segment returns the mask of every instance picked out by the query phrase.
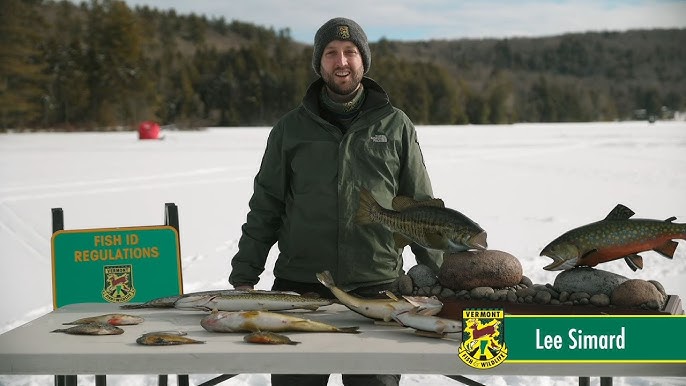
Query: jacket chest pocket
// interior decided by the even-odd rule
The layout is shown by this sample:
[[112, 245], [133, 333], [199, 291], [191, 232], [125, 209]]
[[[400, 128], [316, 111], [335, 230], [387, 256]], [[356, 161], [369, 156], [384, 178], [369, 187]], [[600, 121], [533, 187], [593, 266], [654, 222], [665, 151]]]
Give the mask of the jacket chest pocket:
[[378, 178], [391, 182], [395, 182], [399, 174], [400, 166], [400, 160], [398, 152], [394, 142], [381, 135], [361, 140], [356, 143], [356, 155], [359, 161], [359, 165], [360, 172], [364, 175], [369, 176], [372, 181]]
[[294, 151], [291, 160], [290, 171], [292, 178], [292, 187], [295, 193], [305, 193], [320, 189], [326, 186], [330, 186], [337, 181], [338, 165], [338, 144], [334, 142], [322, 141], [310, 142], [300, 144]]

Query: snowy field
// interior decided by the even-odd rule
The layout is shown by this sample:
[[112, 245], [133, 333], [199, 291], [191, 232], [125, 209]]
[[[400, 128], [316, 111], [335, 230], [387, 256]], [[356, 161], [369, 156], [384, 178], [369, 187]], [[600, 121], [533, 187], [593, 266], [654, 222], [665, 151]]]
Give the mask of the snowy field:
[[[138, 141], [136, 133], [56, 133], [0, 134], [0, 257], [3, 263], [0, 275], [0, 334], [52, 311], [50, 242], [51, 232], [51, 208], [63, 207], [66, 229], [92, 228], [162, 224], [165, 202], [178, 204], [185, 292], [229, 287], [230, 259], [234, 255], [268, 132], [269, 128], [219, 128], [196, 132], [168, 132], [164, 141]], [[686, 121], [649, 124], [645, 122], [563, 124], [523, 124], [503, 126], [426, 126], [416, 128], [436, 197], [478, 222], [488, 233], [488, 247], [509, 252], [520, 259], [525, 274], [536, 283], [553, 283], [556, 273], [542, 270], [551, 260], [538, 254], [547, 243], [569, 229], [601, 219], [619, 202], [634, 210], [637, 218], [665, 219], [674, 215], [681, 224], [686, 221]], [[645, 269], [634, 274], [621, 259], [599, 267], [631, 278], [656, 279], [662, 283], [668, 293], [686, 299], [686, 244], [682, 240], [672, 261], [652, 252], [644, 253]], [[574, 377], [470, 377], [487, 385], [575, 385], [579, 380]], [[686, 367], [683, 378], [614, 378], [614, 385], [686, 385]], [[40, 385], [53, 383], [51, 376], [0, 376], [0, 385]], [[455, 381], [433, 375], [406, 375], [401, 385], [456, 385]], [[109, 385], [155, 385], [155, 376], [109, 376]], [[223, 383], [227, 385], [269, 385], [268, 374], [244, 374]], [[268, 289], [274, 280], [271, 272], [276, 254], [274, 249], [257, 288]], [[405, 255], [405, 270], [415, 264], [411, 253]], [[92, 384], [93, 377], [80, 376], [79, 384]], [[207, 380], [209, 376], [191, 376], [191, 383]], [[333, 375], [329, 384], [341, 385], [340, 375]]]

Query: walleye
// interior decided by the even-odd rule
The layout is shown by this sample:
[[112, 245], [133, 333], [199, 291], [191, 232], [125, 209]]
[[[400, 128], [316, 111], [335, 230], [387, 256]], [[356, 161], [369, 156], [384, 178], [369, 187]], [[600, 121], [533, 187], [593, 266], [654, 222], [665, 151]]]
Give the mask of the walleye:
[[392, 320], [393, 313], [410, 310], [419, 307], [420, 312], [426, 315], [434, 315], [441, 311], [443, 303], [435, 298], [416, 296], [412, 297], [406, 296], [401, 299], [397, 298], [388, 292], [389, 297], [382, 299], [369, 299], [357, 297], [350, 294], [335, 286], [333, 278], [329, 271], [325, 271], [316, 274], [317, 279], [333, 293], [338, 300], [351, 310], [371, 319], [387, 321]]
[[57, 329], [50, 332], [59, 332], [76, 335], [117, 335], [122, 334], [124, 330], [116, 326], [110, 324], [104, 323], [87, 323], [83, 324], [79, 324], [69, 328], [63, 329]]
[[293, 341], [289, 338], [283, 335], [277, 333], [266, 331], [258, 331], [244, 336], [244, 341], [248, 343], [269, 344], [281, 344], [296, 345], [302, 342]]
[[258, 310], [273, 311], [299, 309], [316, 310], [320, 307], [332, 304], [333, 300], [316, 297], [303, 296], [296, 293], [285, 292], [277, 293], [269, 291], [250, 291], [242, 294], [222, 295], [207, 295], [185, 296], [179, 299], [175, 302], [174, 307], [180, 309], [189, 309], [210, 311], [214, 309], [224, 311], [245, 311]]
[[455, 333], [462, 332], [462, 322], [460, 321], [449, 319], [428, 315], [422, 315], [417, 308], [410, 310], [397, 312], [392, 315], [393, 319], [405, 327], [410, 327], [420, 331], [430, 332], [435, 333], [441, 336], [448, 333]]
[[139, 337], [135, 342], [141, 345], [154, 346], [181, 345], [184, 344], [201, 344], [206, 342], [186, 337], [187, 333], [178, 331], [157, 331], [155, 332], [145, 333]]
[[107, 314], [98, 316], [82, 318], [72, 322], [62, 324], [67, 325], [74, 325], [92, 323], [104, 323], [109, 324], [114, 326], [129, 325], [136, 325], [141, 323], [145, 320], [142, 317], [124, 314], [113, 314]]
[[223, 290], [211, 290], [188, 293], [183, 295], [179, 295], [162, 297], [150, 300], [144, 303], [123, 305], [119, 308], [126, 309], [159, 308], [174, 308], [176, 301], [182, 298], [203, 296], [208, 295], [220, 295], [225, 296], [238, 295], [242, 295], [250, 293], [277, 294], [296, 294], [292, 292], [274, 291], [252, 290], [246, 290], [227, 289]]
[[259, 331], [280, 332], [288, 331], [313, 332], [358, 333], [358, 327], [344, 327], [340, 328], [332, 325], [307, 319], [297, 317], [268, 311], [245, 311], [239, 312], [219, 311], [215, 310], [211, 313], [203, 318], [200, 323], [205, 330], [213, 332], [255, 332]]
[[676, 217], [671, 217], [663, 221], [651, 219], [630, 219], [635, 213], [624, 205], [619, 204], [608, 214], [605, 219], [573, 229], [560, 236], [545, 247], [539, 255], [551, 257], [554, 262], [542, 268], [546, 270], [564, 270], [579, 266], [596, 266], [597, 264], [623, 258], [629, 267], [634, 271], [643, 268], [643, 259], [638, 253], [653, 250], [668, 258], [672, 259], [678, 245], [673, 239], [686, 239], [686, 224], [673, 223]]
[[427, 248], [451, 253], [465, 251], [470, 249], [487, 250], [487, 233], [476, 223], [461, 213], [446, 207], [441, 199], [432, 199], [425, 201], [416, 201], [412, 198], [401, 196], [395, 197], [392, 202], [393, 210], [385, 209], [377, 202], [369, 191], [363, 188], [360, 192], [360, 203], [355, 220], [358, 224], [380, 223], [395, 233], [393, 235], [396, 248], [401, 248], [409, 244], [413, 241]]

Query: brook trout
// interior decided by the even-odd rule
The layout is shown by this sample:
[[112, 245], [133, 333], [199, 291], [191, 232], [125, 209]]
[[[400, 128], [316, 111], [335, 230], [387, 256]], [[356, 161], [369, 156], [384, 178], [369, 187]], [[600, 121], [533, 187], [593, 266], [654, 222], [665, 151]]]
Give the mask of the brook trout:
[[592, 267], [604, 262], [624, 258], [628, 266], [634, 271], [643, 267], [643, 259], [638, 253], [652, 250], [668, 258], [672, 259], [678, 245], [673, 239], [686, 239], [686, 224], [674, 223], [675, 217], [671, 217], [663, 221], [651, 219], [630, 219], [635, 213], [624, 205], [619, 204], [609, 213], [605, 219], [570, 230], [553, 241], [542, 250], [541, 256], [547, 256], [553, 259], [552, 263], [544, 267], [545, 270], [564, 270], [579, 266], [587, 266]]
[[186, 337], [186, 332], [161, 331], [156, 332], [152, 332], [141, 335], [135, 342], [141, 345], [154, 346], [181, 345], [184, 344], [201, 344], [206, 342]]
[[272, 332], [266, 331], [260, 331], [258, 332], [254, 332], [245, 336], [244, 337], [244, 341], [248, 343], [267, 344], [281, 344], [296, 345], [301, 342], [293, 341], [284, 335]]
[[284, 293], [284, 292], [277, 291], [247, 290], [226, 289], [224, 290], [212, 290], [193, 292], [182, 295], [178, 295], [162, 297], [150, 300], [144, 303], [134, 304], [125, 304], [119, 308], [126, 309], [158, 308], [173, 308], [176, 301], [181, 298], [208, 295], [221, 295], [225, 296], [232, 295], [240, 295], [257, 292], [262, 293]]
[[202, 319], [200, 324], [205, 330], [213, 332], [256, 332], [260, 331], [279, 332], [292, 331], [311, 332], [358, 333], [358, 327], [345, 327], [341, 328], [328, 324], [288, 315], [266, 311], [246, 311], [240, 312], [218, 311], [214, 311]]
[[433, 332], [438, 334], [455, 333], [462, 332], [462, 322], [460, 321], [444, 318], [428, 315], [423, 315], [417, 312], [417, 308], [412, 310], [397, 312], [392, 315], [393, 319], [405, 327], [413, 328], [420, 331]]
[[487, 250], [486, 232], [476, 223], [461, 213], [452, 209], [446, 208], [442, 200], [438, 199], [433, 199], [425, 201], [416, 201], [412, 198], [400, 196], [394, 198], [392, 202], [393, 211], [383, 208], [374, 198], [369, 191], [363, 188], [360, 193], [360, 203], [355, 220], [359, 224], [367, 224], [376, 223], [381, 224], [394, 233], [395, 248], [401, 248], [409, 244], [413, 241], [427, 248], [451, 253], [465, 251], [470, 249]]

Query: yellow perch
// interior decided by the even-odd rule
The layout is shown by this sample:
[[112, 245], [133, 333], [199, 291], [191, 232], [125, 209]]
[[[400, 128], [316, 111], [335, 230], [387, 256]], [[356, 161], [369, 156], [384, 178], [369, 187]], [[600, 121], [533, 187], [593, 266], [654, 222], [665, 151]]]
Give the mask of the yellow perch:
[[121, 334], [125, 331], [118, 327], [105, 323], [87, 323], [83, 324], [79, 324], [69, 328], [63, 329], [57, 329], [50, 332], [60, 332], [68, 334], [77, 335], [117, 335]]
[[145, 320], [142, 317], [124, 314], [118, 314], [107, 314], [91, 317], [82, 318], [68, 323], [62, 323], [65, 325], [75, 325], [91, 323], [102, 323], [109, 324], [114, 326], [127, 325], [136, 325], [141, 323]]
[[301, 342], [293, 341], [287, 337], [283, 335], [277, 333], [266, 331], [258, 331], [244, 336], [244, 341], [248, 343], [267, 344], [281, 344], [296, 345]]
[[188, 344], [201, 344], [206, 342], [186, 337], [186, 332], [162, 331], [152, 332], [144, 334], [135, 341], [140, 345], [157, 346], [177, 345]]

